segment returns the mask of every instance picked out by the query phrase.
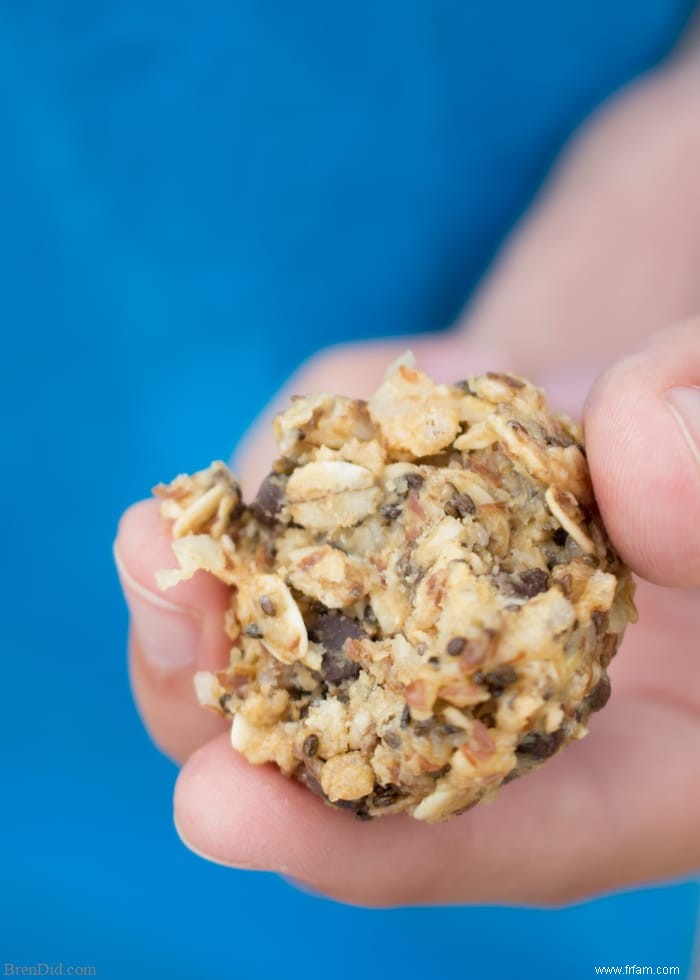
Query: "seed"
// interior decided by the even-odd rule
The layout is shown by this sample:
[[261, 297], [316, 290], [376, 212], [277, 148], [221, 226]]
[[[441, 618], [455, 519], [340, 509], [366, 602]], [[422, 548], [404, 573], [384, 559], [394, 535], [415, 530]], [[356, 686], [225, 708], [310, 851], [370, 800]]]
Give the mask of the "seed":
[[403, 555], [396, 561], [396, 572], [399, 577], [407, 581], [414, 579], [417, 575], [417, 570], [408, 555]]
[[607, 675], [603, 675], [591, 692], [584, 700], [592, 713], [601, 709], [608, 703], [611, 692], [611, 685]]
[[472, 515], [477, 511], [473, 500], [467, 493], [459, 493], [456, 498], [456, 505], [461, 517], [464, 517], [468, 515]]
[[447, 515], [456, 518], [460, 519], [475, 513], [476, 509], [474, 502], [468, 494], [456, 493], [445, 505], [444, 510]]
[[392, 784], [384, 786], [375, 785], [372, 801], [375, 806], [383, 807], [392, 805], [400, 795], [400, 791], [398, 787]]
[[302, 749], [305, 756], [312, 757], [316, 755], [319, 744], [319, 738], [314, 734], [310, 734], [304, 740]]
[[270, 596], [264, 595], [259, 599], [259, 603], [262, 610], [266, 615], [271, 616], [276, 615], [276, 607]]
[[424, 482], [424, 478], [421, 474], [414, 472], [406, 474], [406, 482], [409, 489], [418, 491], [421, 488]]
[[246, 626], [244, 630], [245, 635], [249, 637], [258, 639], [262, 638], [263, 634], [261, 628], [256, 624], [251, 624]]
[[537, 760], [544, 760], [555, 754], [562, 743], [564, 737], [564, 733], [563, 729], [559, 729], [551, 733], [537, 732], [532, 732], [527, 734], [522, 737], [516, 749], [517, 755], [526, 755]]
[[454, 637], [447, 643], [447, 653], [451, 656], [458, 656], [464, 649], [467, 643], [466, 638], [462, 637]]

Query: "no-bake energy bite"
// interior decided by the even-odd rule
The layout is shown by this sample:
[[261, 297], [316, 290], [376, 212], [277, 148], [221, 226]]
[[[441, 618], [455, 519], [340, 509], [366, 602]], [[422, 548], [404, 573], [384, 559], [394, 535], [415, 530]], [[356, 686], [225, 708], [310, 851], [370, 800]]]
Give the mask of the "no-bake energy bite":
[[163, 516], [170, 524], [178, 569], [158, 573], [162, 589], [205, 569], [232, 588], [225, 628], [231, 642], [230, 664], [218, 673], [199, 673], [194, 680], [200, 702], [232, 717], [231, 744], [252, 763], [272, 762], [334, 806], [351, 809], [360, 819], [405, 811], [424, 821], [440, 821], [466, 810], [585, 734], [589, 715], [605, 705], [611, 690], [606, 670], [628, 623], [636, 618], [631, 577], [609, 542], [594, 502], [579, 427], [549, 412], [542, 392], [522, 379], [496, 372], [451, 384], [435, 384], [406, 357], [394, 365], [370, 401], [323, 394], [295, 398], [274, 424], [280, 456], [250, 504], [243, 501], [238, 483], [223, 462], [156, 488]]

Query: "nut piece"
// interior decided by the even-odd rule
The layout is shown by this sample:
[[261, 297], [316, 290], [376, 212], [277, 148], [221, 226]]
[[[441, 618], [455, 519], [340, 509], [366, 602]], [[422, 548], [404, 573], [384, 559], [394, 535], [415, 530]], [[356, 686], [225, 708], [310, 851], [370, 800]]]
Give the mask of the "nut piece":
[[395, 364], [370, 402], [324, 394], [296, 398], [274, 423], [281, 454], [250, 505], [244, 506], [238, 485], [223, 463], [157, 488], [164, 520], [169, 521], [178, 568], [159, 573], [158, 582], [165, 589], [203, 569], [231, 587], [223, 627], [231, 642], [229, 663], [223, 671], [197, 673], [194, 684], [201, 704], [232, 718], [231, 745], [253, 764], [272, 762], [331, 805], [353, 810], [360, 819], [404, 812], [430, 822], [447, 819], [494, 795], [501, 785], [532, 770], [571, 741], [584, 736], [591, 713], [603, 708], [611, 692], [607, 669], [628, 623], [635, 620], [632, 579], [609, 541], [596, 508], [578, 426], [549, 414], [542, 392], [519, 377], [496, 373], [447, 385], [436, 384], [405, 357]]

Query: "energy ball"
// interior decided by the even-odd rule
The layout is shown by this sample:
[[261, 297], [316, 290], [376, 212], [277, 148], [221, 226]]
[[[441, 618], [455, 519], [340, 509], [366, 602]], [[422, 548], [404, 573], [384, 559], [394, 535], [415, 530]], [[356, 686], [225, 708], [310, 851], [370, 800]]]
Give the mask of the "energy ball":
[[628, 622], [636, 620], [631, 576], [609, 541], [594, 501], [579, 426], [549, 412], [542, 391], [520, 378], [495, 372], [450, 384], [436, 384], [406, 356], [390, 368], [385, 380], [369, 401], [325, 394], [297, 397], [273, 422], [280, 455], [250, 504], [243, 501], [239, 485], [223, 462], [154, 489], [171, 530], [178, 569], [158, 573], [158, 584], [165, 589], [203, 568], [231, 587], [225, 628], [231, 643], [230, 664], [222, 671], [195, 675], [199, 702], [232, 718], [231, 745], [253, 763], [273, 763], [335, 807], [349, 809], [362, 819], [402, 812], [433, 823], [465, 811], [586, 734], [589, 715], [604, 706], [611, 692], [607, 670]]

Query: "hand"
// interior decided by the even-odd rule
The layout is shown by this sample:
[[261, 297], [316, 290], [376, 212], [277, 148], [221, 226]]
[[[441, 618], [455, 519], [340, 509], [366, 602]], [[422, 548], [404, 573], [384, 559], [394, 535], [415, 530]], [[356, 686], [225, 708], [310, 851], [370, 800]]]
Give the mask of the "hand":
[[[700, 865], [697, 815], [700, 810], [700, 601], [700, 319], [663, 331], [604, 372], [589, 394], [585, 416], [588, 451], [596, 493], [614, 543], [640, 576], [640, 625], [632, 627], [612, 668], [613, 696], [607, 709], [592, 718], [590, 735], [523, 779], [505, 787], [495, 800], [443, 825], [425, 826], [403, 816], [365, 823], [331, 809], [271, 767], [251, 767], [230, 748], [225, 722], [199, 708], [192, 690], [193, 671], [225, 665], [228, 645], [220, 628], [226, 590], [201, 574], [160, 596], [152, 573], [175, 562], [154, 501], [137, 504], [122, 519], [115, 551], [132, 612], [131, 667], [135, 696], [153, 739], [183, 766], [175, 791], [175, 819], [182, 838], [193, 850], [223, 864], [280, 871], [340, 900], [372, 905], [457, 902], [558, 903], [635, 883], [686, 874]], [[700, 253], [700, 194], [695, 185], [696, 154], [687, 151], [690, 105], [696, 106], [697, 77], [675, 67], [624, 96], [578, 141], [539, 205], [514, 237], [468, 314], [463, 327], [441, 336], [331, 351], [315, 360], [293, 383], [295, 390], [371, 391], [389, 359], [409, 344], [426, 370], [447, 380], [492, 367], [516, 370], [544, 382], [570, 412], [579, 410], [594, 374], [656, 326], [698, 308], [697, 258]], [[253, 434], [238, 468], [251, 491], [274, 454], [267, 435]]]

